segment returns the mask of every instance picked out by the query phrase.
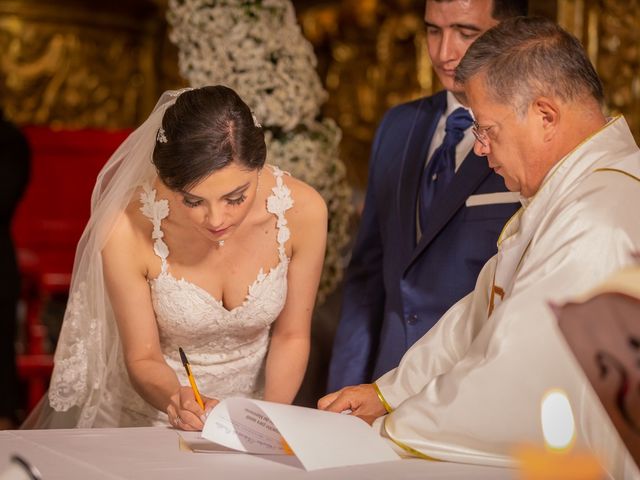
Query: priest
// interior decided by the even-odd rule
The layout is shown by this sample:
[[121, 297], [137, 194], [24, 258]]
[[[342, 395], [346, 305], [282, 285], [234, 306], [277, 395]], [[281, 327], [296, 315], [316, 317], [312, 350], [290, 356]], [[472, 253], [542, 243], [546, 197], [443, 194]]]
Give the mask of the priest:
[[540, 401], [551, 388], [565, 390], [576, 418], [576, 448], [593, 450], [616, 479], [634, 478], [638, 472], [565, 343], [550, 304], [558, 304], [602, 282], [610, 273], [633, 263], [632, 252], [640, 250], [640, 152], [623, 117], [606, 118], [602, 111], [603, 94], [600, 80], [578, 40], [546, 18], [520, 17], [504, 21], [486, 32], [471, 46], [456, 70], [456, 80], [462, 84], [474, 117], [475, 149], [504, 180], [508, 189], [520, 192], [522, 207], [507, 223], [498, 241], [498, 253], [482, 268], [474, 291], [454, 305], [425, 336], [404, 355], [399, 366], [371, 384], [348, 387], [319, 399], [318, 407], [332, 411], [350, 411], [368, 421], [404, 454], [434, 459], [493, 465], [513, 465], [511, 454], [520, 444], [544, 444], [540, 418]]

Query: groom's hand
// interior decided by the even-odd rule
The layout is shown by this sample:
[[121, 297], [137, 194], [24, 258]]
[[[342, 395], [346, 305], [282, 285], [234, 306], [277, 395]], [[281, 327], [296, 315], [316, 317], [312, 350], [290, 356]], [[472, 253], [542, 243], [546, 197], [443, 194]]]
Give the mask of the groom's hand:
[[376, 392], [372, 384], [360, 384], [362, 385], [346, 387], [336, 392], [331, 393], [318, 400], [318, 409], [339, 413], [350, 410], [352, 415], [357, 416], [370, 424], [377, 418], [387, 413]]

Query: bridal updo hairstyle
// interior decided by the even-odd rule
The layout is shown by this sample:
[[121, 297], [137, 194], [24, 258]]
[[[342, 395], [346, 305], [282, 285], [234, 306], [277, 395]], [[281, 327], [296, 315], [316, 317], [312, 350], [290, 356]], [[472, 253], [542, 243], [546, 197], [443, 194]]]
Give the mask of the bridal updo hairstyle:
[[249, 108], [233, 89], [219, 85], [184, 91], [166, 111], [162, 120], [162, 128], [157, 137], [152, 159], [160, 179], [169, 188], [175, 191], [188, 191], [212, 173], [234, 162], [249, 170], [262, 169], [266, 158], [266, 147], [262, 128], [257, 126]]

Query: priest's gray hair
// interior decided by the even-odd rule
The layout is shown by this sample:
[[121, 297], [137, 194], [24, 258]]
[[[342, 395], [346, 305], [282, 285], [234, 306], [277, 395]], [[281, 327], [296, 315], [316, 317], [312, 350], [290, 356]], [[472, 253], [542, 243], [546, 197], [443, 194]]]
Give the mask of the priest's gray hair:
[[551, 20], [541, 17], [515, 17], [504, 21], [486, 32], [470, 46], [457, 68], [455, 78], [457, 82], [463, 85], [472, 77], [482, 73], [486, 74], [485, 85], [492, 100], [513, 106], [522, 117], [531, 103], [540, 96], [554, 96], [564, 101], [575, 101], [589, 94], [602, 105], [604, 98], [602, 84], [584, 49], [578, 40]]

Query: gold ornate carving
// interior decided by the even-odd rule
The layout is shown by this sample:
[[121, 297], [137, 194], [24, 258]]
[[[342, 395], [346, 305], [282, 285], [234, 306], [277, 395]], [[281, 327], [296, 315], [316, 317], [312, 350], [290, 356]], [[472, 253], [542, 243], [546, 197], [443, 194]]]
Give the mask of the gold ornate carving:
[[569, 30], [583, 42], [603, 82], [607, 107], [611, 114], [623, 113], [636, 139], [640, 144], [640, 0], [561, 0], [558, 4], [558, 22]]
[[142, 19], [120, 12], [101, 12], [91, 1], [83, 6], [74, 3], [73, 8], [35, 2], [4, 2], [0, 0], [0, 77], [0, 95], [6, 115], [19, 124], [46, 124], [73, 128], [82, 127], [108, 128], [134, 126], [148, 113], [157, 97], [157, 90], [154, 72], [157, 44], [154, 39], [159, 29], [157, 15]]
[[623, 113], [627, 119], [637, 141], [640, 142], [640, 12], [640, 1], [603, 0], [599, 23], [600, 30], [597, 67], [604, 84], [608, 105], [614, 113]]
[[386, 2], [375, 0], [350, 0], [306, 9], [299, 14], [304, 34], [312, 43], [318, 54], [321, 74], [325, 76], [325, 81], [330, 97], [325, 107], [325, 113], [338, 122], [343, 132], [341, 155], [348, 167], [349, 181], [359, 187], [365, 187], [368, 154], [375, 129], [383, 113], [391, 106], [432, 92], [434, 77], [426, 51], [423, 16], [424, 10], [424, 0], [395, 0]]

